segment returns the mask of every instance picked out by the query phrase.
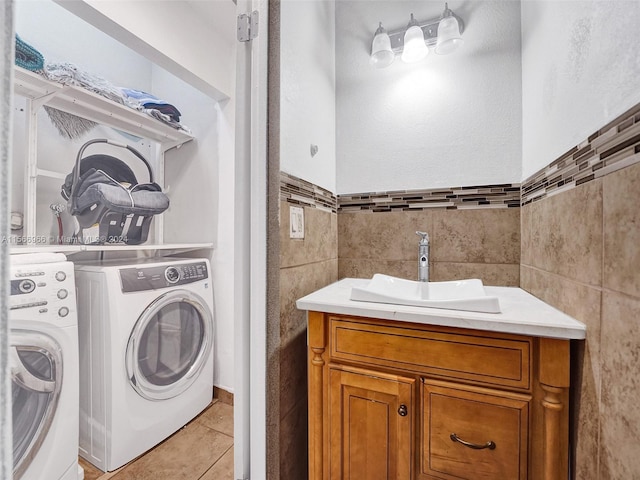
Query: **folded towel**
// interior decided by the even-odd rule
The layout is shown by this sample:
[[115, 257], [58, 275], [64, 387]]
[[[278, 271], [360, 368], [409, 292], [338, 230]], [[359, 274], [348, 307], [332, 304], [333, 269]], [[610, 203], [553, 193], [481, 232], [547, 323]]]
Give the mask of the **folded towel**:
[[128, 88], [121, 87], [120, 90], [125, 100], [125, 104], [132, 108], [137, 110], [159, 120], [168, 125], [174, 128], [191, 134], [190, 129], [180, 123], [180, 119], [181, 113], [175, 106], [146, 92]]
[[97, 94], [123, 105], [126, 103], [122, 91], [107, 80], [95, 74], [90, 73], [83, 70], [71, 63], [47, 63], [44, 70], [44, 76], [48, 79], [66, 85], [80, 86]]
[[25, 42], [16, 34], [15, 39], [15, 64], [31, 71], [39, 71], [43, 69], [44, 65], [44, 57], [40, 52], [30, 45]]
[[[179, 110], [173, 105], [149, 93], [133, 89], [125, 88], [120, 88], [121, 91], [126, 100], [128, 105], [141, 111], [150, 110], [156, 110], [169, 117], [169, 122], [179, 122], [181, 114]], [[162, 120], [162, 117], [154, 113], [146, 112], [150, 114], [161, 120]]]

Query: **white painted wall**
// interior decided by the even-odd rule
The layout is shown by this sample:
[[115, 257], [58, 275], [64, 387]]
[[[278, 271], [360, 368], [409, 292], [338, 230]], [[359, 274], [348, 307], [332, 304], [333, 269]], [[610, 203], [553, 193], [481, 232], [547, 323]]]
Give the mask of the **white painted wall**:
[[55, 0], [61, 5], [113, 37], [119, 39], [158, 65], [170, 71], [178, 77], [216, 99], [220, 100], [230, 97], [235, 89], [231, 73], [235, 66], [235, 4], [230, 0], [189, 1], [179, 0], [158, 1], [148, 0], [123, 1], [117, 0]]
[[[16, 27], [21, 37], [42, 52], [47, 61], [69, 61], [88, 71], [102, 76], [115, 84], [148, 91], [174, 104], [182, 113], [182, 123], [191, 129], [197, 139], [178, 149], [170, 150], [166, 156], [166, 191], [171, 200], [171, 207], [165, 216], [165, 242], [212, 242], [215, 246], [214, 252], [200, 252], [211, 255], [216, 312], [215, 365], [214, 384], [232, 392], [234, 384], [233, 355], [233, 330], [234, 306], [232, 290], [234, 243], [233, 233], [234, 215], [234, 137], [235, 105], [233, 100], [218, 101], [156, 65], [139, 53], [135, 52], [50, 0], [29, 0], [17, 4]], [[59, 136], [43, 112], [39, 117], [39, 160], [46, 169], [70, 171], [79, 147], [88, 139], [106, 136], [122, 141], [123, 137], [106, 127], [100, 127], [78, 140], [68, 141]], [[24, 112], [16, 111], [15, 141], [13, 209], [19, 209], [22, 197], [21, 164], [24, 139]], [[60, 200], [60, 180], [43, 180], [39, 188], [43, 213], [37, 229], [48, 234], [53, 224], [47, 204]], [[152, 150], [148, 141], [132, 143], [134, 148], [149, 156]], [[230, 82], [235, 82], [235, 65], [224, 71]], [[155, 2], [155, 10], [160, 10], [171, 2]], [[234, 13], [226, 17], [227, 23], [235, 23]], [[227, 3], [223, 4], [221, 18], [228, 13]], [[230, 50], [236, 49], [229, 40]]]
[[522, 3], [523, 135], [523, 179], [527, 178], [585, 139], [598, 129], [640, 101], [640, 4], [637, 0], [551, 1], [529, 0]]
[[[335, 90], [335, 2], [331, 0], [281, 0], [281, 103], [280, 170], [308, 181], [336, 193], [336, 144], [335, 111], [336, 107]], [[317, 154], [312, 157], [310, 150], [311, 144], [319, 146]]]
[[337, 193], [345, 193], [519, 182], [521, 177], [521, 113], [520, 1], [450, 1], [448, 6], [465, 21], [464, 46], [450, 56], [438, 56], [432, 52], [422, 63], [405, 65], [398, 57], [387, 69], [375, 69], [369, 65], [371, 42], [379, 21], [390, 31], [405, 27], [412, 12], [418, 20], [438, 18], [444, 7], [443, 1], [377, 1], [339, 0], [336, 4], [336, 107]]

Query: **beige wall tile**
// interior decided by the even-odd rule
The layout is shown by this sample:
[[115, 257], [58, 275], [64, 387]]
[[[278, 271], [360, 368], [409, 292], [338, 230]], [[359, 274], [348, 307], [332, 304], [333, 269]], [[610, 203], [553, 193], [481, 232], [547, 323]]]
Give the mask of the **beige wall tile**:
[[[598, 352], [600, 340], [601, 289], [584, 285], [566, 278], [523, 265], [521, 265], [521, 287], [525, 290], [549, 304], [582, 322], [587, 326], [587, 340], [594, 352]], [[599, 364], [599, 357], [593, 357], [594, 362]]]
[[306, 312], [297, 309], [295, 304], [296, 300], [316, 290], [336, 281], [338, 277], [338, 261], [335, 259], [317, 263], [282, 269], [280, 271], [280, 329], [281, 343], [285, 343], [290, 338], [306, 329]]
[[603, 286], [621, 292], [640, 297], [640, 163], [606, 176], [603, 180], [604, 240], [604, 263]]
[[[519, 233], [520, 224], [519, 209], [477, 210], [472, 210], [430, 210], [419, 212], [339, 213], [338, 221], [339, 277], [369, 278], [376, 272], [416, 280], [417, 274], [418, 237], [414, 233], [418, 230], [426, 230], [430, 235], [430, 262], [432, 270], [431, 281], [476, 277], [482, 278], [490, 285], [519, 285], [520, 238]], [[482, 267], [482, 263], [493, 264]]]
[[571, 388], [571, 414], [573, 429], [570, 433], [572, 443], [574, 479], [582, 480], [598, 480], [599, 421], [600, 387], [601, 378], [600, 367], [600, 349], [601, 293], [600, 289], [586, 286], [566, 278], [522, 265], [520, 279], [522, 288], [549, 304], [582, 322], [587, 326], [587, 337], [584, 342], [572, 341]]
[[430, 281], [445, 281], [478, 278], [482, 280], [484, 285], [501, 286], [519, 286], [520, 282], [520, 264], [465, 263], [441, 262], [434, 262], [431, 267]]
[[307, 403], [305, 402], [293, 409], [281, 420], [280, 427], [281, 432], [280, 439], [280, 480], [300, 480], [308, 478], [308, 436]]
[[295, 266], [337, 258], [337, 214], [309, 207], [304, 207], [305, 221], [305, 239], [290, 239], [289, 234], [290, 221], [289, 212], [290, 203], [280, 202], [280, 267], [286, 267]]
[[535, 267], [592, 285], [600, 286], [602, 277], [602, 180], [595, 180], [563, 193], [527, 205], [521, 209], [522, 264]]
[[572, 471], [575, 472], [573, 478], [577, 480], [598, 480], [599, 430], [600, 426], [599, 410], [600, 386], [594, 372], [599, 370], [599, 365], [594, 364], [590, 353], [586, 347], [587, 342], [579, 341], [572, 341], [571, 348], [570, 423], [573, 427], [570, 433], [570, 447], [572, 451]]
[[[430, 265], [430, 281], [444, 281], [471, 278], [481, 278], [486, 285], [511, 286], [519, 286], [520, 264], [482, 264], [437, 262]], [[339, 278], [371, 278], [375, 273], [380, 273], [417, 281], [417, 260], [405, 261], [379, 261], [367, 259], [341, 259], [339, 263]]]
[[280, 355], [280, 419], [288, 415], [291, 410], [302, 403], [306, 404], [307, 388], [307, 340], [306, 330], [301, 332], [296, 336], [289, 339], [286, 343], [281, 346]]
[[432, 220], [433, 212], [429, 211], [412, 212], [402, 211], [400, 212], [376, 212], [342, 213], [338, 214], [338, 255], [340, 259], [410, 260], [416, 259], [419, 238], [415, 233], [417, 230], [431, 232], [432, 228]]
[[290, 479], [305, 478], [307, 469], [306, 444], [307, 429], [306, 424], [306, 311], [298, 310], [295, 304], [297, 299], [338, 280], [337, 215], [313, 208], [305, 207], [305, 240], [289, 239], [289, 204], [281, 201], [280, 246], [280, 339], [277, 364], [278, 387], [277, 400], [279, 417], [270, 420], [279, 433], [275, 448], [279, 452], [269, 458], [276, 463], [277, 468], [272, 468], [280, 479]]
[[417, 259], [409, 261], [396, 260], [396, 261], [366, 259], [361, 259], [339, 258], [339, 269], [338, 274], [339, 278], [371, 278], [374, 274], [379, 273], [412, 280], [417, 280], [418, 274], [418, 268]]
[[635, 479], [640, 477], [640, 375], [640, 300], [621, 294], [604, 291], [603, 296], [602, 335], [601, 353], [602, 361], [602, 373], [601, 434], [600, 479]]
[[234, 405], [234, 395], [233, 393], [218, 387], [214, 385], [214, 400], [222, 402], [232, 406]]
[[479, 263], [500, 263], [511, 264], [520, 262], [520, 208], [515, 208], [496, 209], [446, 210], [438, 210], [433, 213], [434, 219], [433, 226], [430, 232], [432, 262]]

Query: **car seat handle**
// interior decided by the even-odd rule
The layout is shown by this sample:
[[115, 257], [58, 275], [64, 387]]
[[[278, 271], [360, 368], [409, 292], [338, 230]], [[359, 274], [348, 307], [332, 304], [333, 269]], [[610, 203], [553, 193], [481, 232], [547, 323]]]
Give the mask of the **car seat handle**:
[[128, 145], [108, 139], [93, 139], [88, 141], [83, 145], [81, 147], [76, 157], [75, 166], [73, 170], [73, 178], [71, 190], [71, 200], [76, 197], [80, 172], [80, 162], [83, 157], [84, 150], [91, 145], [97, 143], [104, 143], [108, 144], [129, 150], [133, 154], [143, 162], [147, 168], [149, 175], [150, 184], [154, 182], [152, 167], [142, 154], [132, 147]]

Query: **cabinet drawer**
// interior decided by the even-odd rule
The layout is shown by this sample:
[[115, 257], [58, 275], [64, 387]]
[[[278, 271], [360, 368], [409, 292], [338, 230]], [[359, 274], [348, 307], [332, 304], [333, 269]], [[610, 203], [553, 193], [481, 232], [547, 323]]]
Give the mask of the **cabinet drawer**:
[[422, 409], [423, 416], [421, 436], [422, 478], [481, 480], [527, 480], [527, 469], [529, 396], [502, 392], [425, 380], [423, 384]]
[[530, 389], [530, 367], [531, 341], [525, 338], [498, 334], [490, 336], [456, 333], [452, 330], [423, 329], [374, 324], [338, 317], [330, 317], [331, 354], [333, 358], [374, 365], [388, 366], [395, 369], [410, 370], [433, 376], [454, 378], [473, 381], [493, 386], [501, 386], [524, 389]]

